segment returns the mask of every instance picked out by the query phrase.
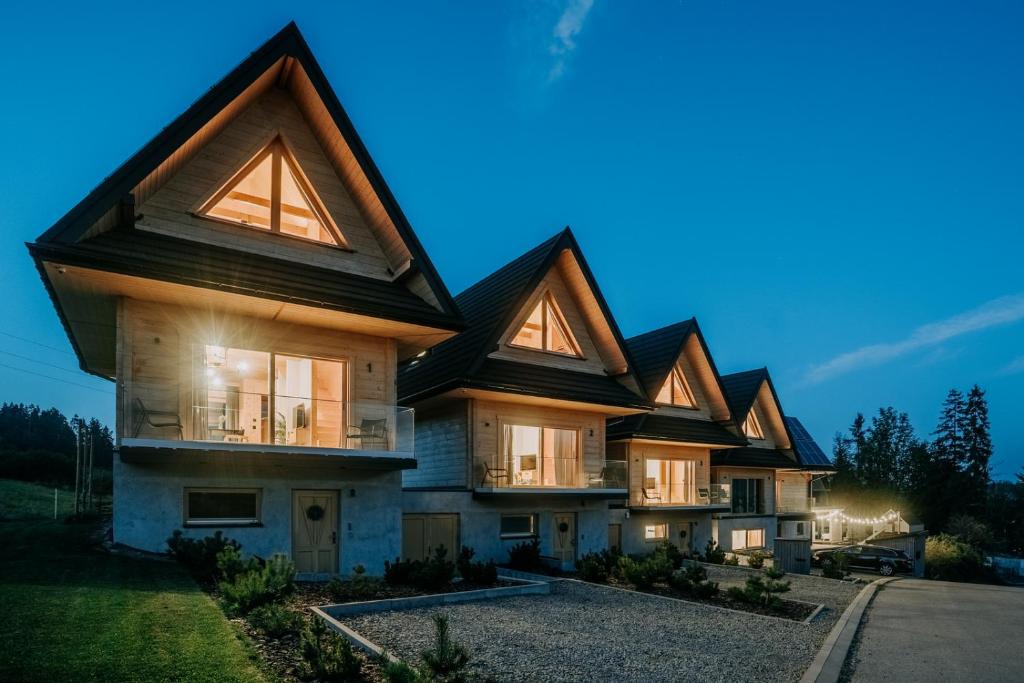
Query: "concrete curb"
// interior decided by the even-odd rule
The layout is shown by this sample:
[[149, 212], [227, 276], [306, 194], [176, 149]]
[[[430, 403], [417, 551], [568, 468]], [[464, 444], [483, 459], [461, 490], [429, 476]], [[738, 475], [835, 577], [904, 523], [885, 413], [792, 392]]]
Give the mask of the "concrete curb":
[[320, 610], [334, 617], [338, 617], [387, 611], [402, 610], [506, 597], [549, 594], [551, 589], [548, 582], [518, 580], [522, 585], [501, 587], [410, 597], [326, 605], [319, 606]]
[[865, 611], [879, 588], [887, 583], [898, 580], [898, 576], [879, 579], [865, 586], [840, 617], [811, 664], [801, 678], [800, 683], [837, 683], [843, 666]]
[[334, 630], [351, 643], [354, 647], [363, 651], [372, 657], [387, 656], [390, 661], [400, 661], [394, 655], [384, 650], [378, 645], [367, 639], [357, 632], [351, 629], [325, 612], [319, 607], [312, 607], [311, 609], [314, 614], [324, 620], [327, 625]]

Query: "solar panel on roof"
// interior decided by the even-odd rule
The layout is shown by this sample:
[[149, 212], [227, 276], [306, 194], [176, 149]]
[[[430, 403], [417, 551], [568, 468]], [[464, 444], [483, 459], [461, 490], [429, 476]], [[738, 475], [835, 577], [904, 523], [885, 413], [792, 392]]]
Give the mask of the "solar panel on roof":
[[801, 463], [806, 466], [811, 465], [832, 466], [831, 461], [813, 439], [799, 420], [794, 417], [786, 416], [785, 419], [790, 432], [794, 440], [794, 446]]

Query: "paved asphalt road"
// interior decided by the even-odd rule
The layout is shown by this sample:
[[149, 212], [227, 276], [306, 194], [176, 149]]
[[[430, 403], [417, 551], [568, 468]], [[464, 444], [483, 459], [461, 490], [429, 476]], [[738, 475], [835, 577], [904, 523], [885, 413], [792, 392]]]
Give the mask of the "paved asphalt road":
[[857, 683], [878, 681], [905, 683], [912, 681], [970, 681], [974, 683], [993, 681], [1024, 681], [1024, 588], [979, 585], [909, 579], [901, 579], [885, 586], [875, 597], [866, 614], [851, 680]]

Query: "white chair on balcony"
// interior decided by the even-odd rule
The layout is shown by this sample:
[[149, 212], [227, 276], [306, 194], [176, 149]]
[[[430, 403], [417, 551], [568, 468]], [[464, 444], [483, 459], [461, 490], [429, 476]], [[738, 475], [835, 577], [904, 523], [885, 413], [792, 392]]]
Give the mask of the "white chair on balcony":
[[656, 478], [652, 477], [645, 477], [641, 491], [643, 504], [656, 503], [663, 503], [661, 492], [658, 488]]
[[148, 409], [140, 398], [136, 397], [133, 402], [133, 438], [138, 436], [144, 424], [154, 429], [173, 428], [178, 431], [179, 440], [183, 440], [183, 425], [177, 412], [169, 411], [158, 411]]

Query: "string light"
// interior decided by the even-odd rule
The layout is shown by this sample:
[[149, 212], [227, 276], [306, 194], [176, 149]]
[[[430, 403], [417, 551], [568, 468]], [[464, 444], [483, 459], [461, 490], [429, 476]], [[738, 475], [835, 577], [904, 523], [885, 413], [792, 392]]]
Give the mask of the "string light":
[[850, 524], [867, 525], [879, 525], [895, 521], [900, 518], [900, 513], [895, 511], [891, 510], [879, 517], [870, 518], [854, 517], [846, 514], [839, 510], [835, 510], [827, 513], [816, 515], [816, 519], [820, 521], [827, 520], [832, 521], [839, 520]]

